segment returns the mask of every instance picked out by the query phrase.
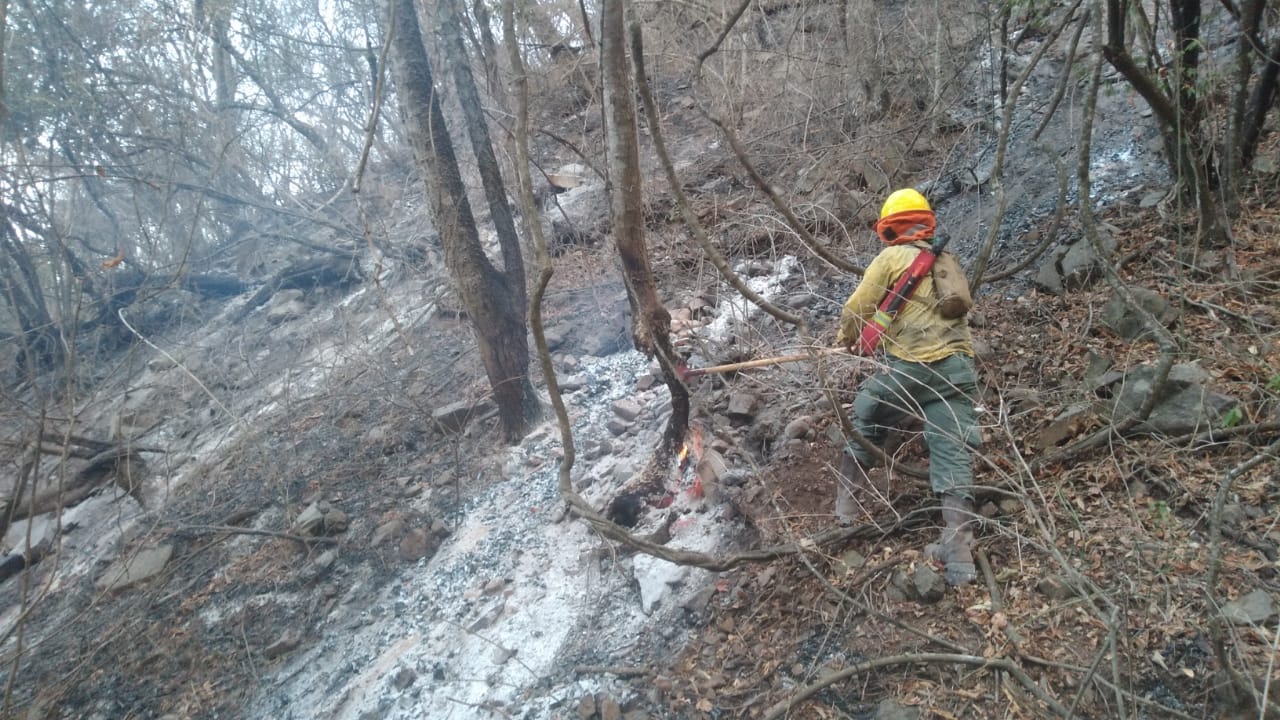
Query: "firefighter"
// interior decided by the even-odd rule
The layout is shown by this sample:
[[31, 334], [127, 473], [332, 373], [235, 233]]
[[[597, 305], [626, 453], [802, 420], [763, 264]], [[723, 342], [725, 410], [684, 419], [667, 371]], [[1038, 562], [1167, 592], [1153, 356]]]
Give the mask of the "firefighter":
[[[944, 567], [944, 577], [951, 586], [972, 582], [976, 576], [972, 553], [974, 515], [972, 453], [979, 439], [973, 403], [977, 390], [972, 341], [966, 315], [948, 321], [938, 311], [933, 278], [926, 276], [892, 321], [880, 344], [888, 354], [885, 370], [863, 382], [853, 405], [853, 426], [872, 443], [881, 445], [888, 430], [908, 416], [922, 418], [930, 457], [931, 488], [941, 497], [944, 528], [938, 541], [927, 546], [925, 555]], [[855, 353], [861, 353], [859, 339], [864, 325], [871, 319], [880, 303], [921, 250], [911, 244], [932, 239], [937, 221], [926, 199], [912, 188], [892, 192], [884, 203], [875, 229], [885, 246], [867, 268], [857, 288], [843, 306], [837, 342]], [[868, 472], [876, 464], [873, 455], [859, 443], [849, 442], [842, 453], [836, 498], [836, 516], [842, 522], [853, 522], [859, 513], [853, 489], [871, 487]]]

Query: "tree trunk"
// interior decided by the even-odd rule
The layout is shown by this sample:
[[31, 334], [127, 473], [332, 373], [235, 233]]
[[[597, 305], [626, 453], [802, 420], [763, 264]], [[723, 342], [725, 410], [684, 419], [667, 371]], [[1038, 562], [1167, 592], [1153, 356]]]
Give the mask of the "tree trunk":
[[1211, 171], [1212, 148], [1205, 140], [1201, 121], [1204, 110], [1198, 85], [1199, 51], [1199, 3], [1194, 0], [1171, 0], [1170, 5], [1173, 15], [1173, 28], [1177, 37], [1172, 79], [1162, 85], [1138, 66], [1125, 46], [1125, 33], [1127, 4], [1119, 0], [1107, 0], [1107, 36], [1102, 48], [1104, 57], [1150, 105], [1159, 123], [1171, 173], [1180, 185], [1190, 191], [1198, 212], [1198, 241], [1211, 245], [1223, 244], [1228, 234], [1214, 192]]
[[509, 276], [497, 270], [484, 254], [438, 98], [434, 91], [431, 67], [422, 40], [413, 0], [391, 0], [394, 69], [407, 135], [424, 178], [436, 228], [444, 248], [445, 260], [465, 309], [474, 327], [481, 358], [487, 373], [507, 442], [516, 442], [526, 434], [532, 420], [540, 414], [539, 404], [528, 375], [528, 350], [525, 318], [517, 299], [523, 297], [523, 285], [516, 291]]
[[1240, 7], [1240, 32], [1236, 48], [1234, 89], [1232, 95], [1221, 162], [1221, 181], [1225, 206], [1228, 216], [1233, 216], [1238, 212], [1239, 192], [1245, 167], [1242, 163], [1250, 81], [1253, 73], [1253, 57], [1262, 44], [1258, 33], [1265, 4], [1264, 0], [1245, 0]]
[[1265, 56], [1265, 65], [1254, 88], [1253, 93], [1249, 101], [1249, 106], [1241, 137], [1241, 170], [1248, 170], [1256, 154], [1258, 142], [1266, 116], [1271, 107], [1280, 77], [1280, 38], [1276, 38], [1270, 46]]
[[59, 330], [49, 312], [35, 266], [27, 251], [18, 240], [9, 220], [7, 207], [0, 205], [0, 258], [8, 258], [0, 264], [0, 292], [8, 302], [17, 320], [20, 330], [19, 372], [37, 372], [55, 367], [63, 356]]
[[492, 219], [502, 253], [504, 270], [512, 289], [513, 300], [521, 317], [527, 314], [526, 278], [519, 240], [498, 161], [494, 152], [481, 100], [468, 59], [468, 54], [460, 33], [460, 15], [456, 0], [444, 0], [438, 4], [444, 53], [453, 70], [454, 81]]
[[[632, 312], [632, 335], [635, 348], [651, 357], [657, 355], [674, 398], [680, 381], [674, 371], [674, 356], [670, 342], [670, 315], [658, 296], [648, 254], [644, 232], [643, 201], [634, 95], [627, 64], [624, 0], [604, 0], [601, 10], [601, 43], [607, 152], [609, 168], [611, 213], [616, 245], [622, 262], [624, 279]], [[659, 454], [672, 451], [682, 442], [687, 423], [687, 407], [679, 421], [675, 411], [664, 436]]]

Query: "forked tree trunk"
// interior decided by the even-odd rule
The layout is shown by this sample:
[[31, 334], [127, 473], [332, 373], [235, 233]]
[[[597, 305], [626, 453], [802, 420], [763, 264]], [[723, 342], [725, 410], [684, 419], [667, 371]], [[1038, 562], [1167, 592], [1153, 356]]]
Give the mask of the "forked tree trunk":
[[540, 413], [539, 402], [528, 375], [528, 350], [523, 301], [523, 269], [517, 274], [520, 284], [516, 286], [512, 273], [496, 269], [484, 253], [434, 85], [430, 63], [423, 44], [413, 0], [391, 0], [395, 77], [407, 134], [426, 184], [435, 225], [444, 249], [445, 261], [473, 327], [507, 442], [516, 442], [527, 433], [530, 424]]
[[1200, 19], [1198, 2], [1194, 0], [1170, 0], [1173, 30], [1176, 37], [1172, 79], [1160, 82], [1139, 67], [1126, 47], [1125, 32], [1128, 5], [1120, 0], [1106, 0], [1107, 36], [1102, 49], [1105, 58], [1149, 104], [1159, 122], [1172, 173], [1190, 193], [1198, 208], [1198, 241], [1211, 245], [1224, 244], [1227, 237], [1227, 227], [1214, 191], [1211, 169], [1212, 147], [1205, 137], [1202, 121], [1204, 111], [1199, 74], [1200, 39], [1199, 32]]
[[525, 315], [527, 311], [524, 265], [519, 240], [498, 161], [495, 155], [481, 101], [461, 33], [461, 15], [456, 5], [457, 0], [444, 0], [437, 3], [444, 52], [453, 72], [455, 86], [490, 212], [501, 250], [504, 268], [520, 314]]

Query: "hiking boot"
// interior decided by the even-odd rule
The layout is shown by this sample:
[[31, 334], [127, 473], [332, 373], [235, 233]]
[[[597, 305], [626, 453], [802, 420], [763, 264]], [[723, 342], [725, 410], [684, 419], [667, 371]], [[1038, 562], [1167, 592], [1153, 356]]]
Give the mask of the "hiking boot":
[[839, 474], [836, 480], [835, 514], [838, 522], [843, 525], [850, 525], [858, 521], [865, 513], [861, 504], [855, 496], [855, 489], [868, 484], [867, 471], [857, 460], [847, 454], [843, 454]]
[[973, 536], [973, 528], [976, 523], [973, 500], [953, 495], [942, 495], [942, 514], [944, 525], [939, 541], [926, 546], [925, 554], [927, 558], [942, 565], [944, 569], [944, 578], [948, 585], [957, 586], [968, 584], [976, 579], [976, 568], [972, 554]]

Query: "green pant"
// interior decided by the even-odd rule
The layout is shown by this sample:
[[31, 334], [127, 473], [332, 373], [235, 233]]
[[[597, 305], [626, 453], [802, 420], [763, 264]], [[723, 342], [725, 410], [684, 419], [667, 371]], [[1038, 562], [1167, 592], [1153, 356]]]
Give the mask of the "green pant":
[[[874, 444], [881, 445], [888, 430], [910, 415], [923, 419], [930, 456], [930, 480], [934, 492], [972, 498], [973, 477], [971, 451], [979, 445], [980, 437], [972, 401], [976, 394], [976, 376], [972, 359], [966, 355], [958, 353], [932, 363], [917, 363], [890, 357], [888, 371], [872, 377], [865, 382], [855, 399], [853, 423], [856, 429]], [[870, 453], [856, 442], [850, 442], [845, 450], [866, 468], [876, 464]]]

